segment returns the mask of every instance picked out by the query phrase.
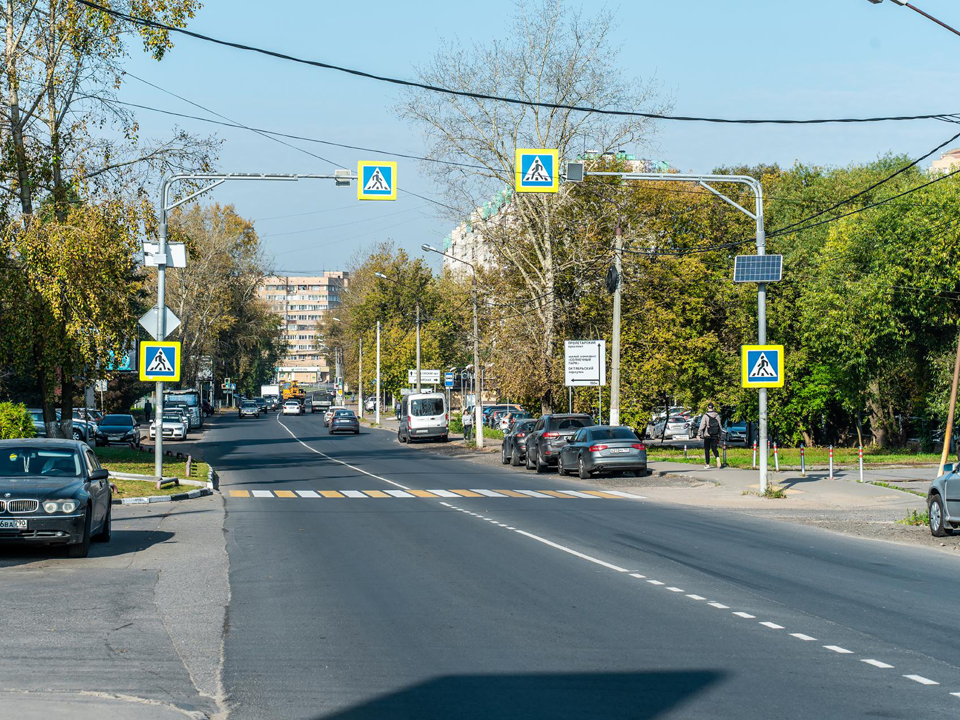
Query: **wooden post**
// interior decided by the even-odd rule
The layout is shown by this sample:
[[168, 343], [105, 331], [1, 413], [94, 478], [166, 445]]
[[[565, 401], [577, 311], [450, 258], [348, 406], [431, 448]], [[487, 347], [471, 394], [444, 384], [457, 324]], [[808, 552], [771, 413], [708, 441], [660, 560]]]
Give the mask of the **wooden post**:
[[944, 443], [938, 470], [938, 476], [942, 475], [948, 457], [950, 442], [953, 432], [953, 424], [956, 405], [958, 386], [958, 378], [960, 378], [960, 334], [958, 334], [958, 344], [955, 362], [948, 414], [943, 441]]

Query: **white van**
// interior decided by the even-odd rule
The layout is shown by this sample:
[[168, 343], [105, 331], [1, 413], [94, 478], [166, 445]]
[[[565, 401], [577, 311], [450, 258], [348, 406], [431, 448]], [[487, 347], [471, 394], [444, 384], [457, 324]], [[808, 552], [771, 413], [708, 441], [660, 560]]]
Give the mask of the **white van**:
[[403, 397], [400, 412], [400, 424], [398, 430], [398, 440], [402, 443], [424, 438], [439, 438], [441, 442], [447, 442], [449, 431], [449, 417], [444, 393], [412, 393]]

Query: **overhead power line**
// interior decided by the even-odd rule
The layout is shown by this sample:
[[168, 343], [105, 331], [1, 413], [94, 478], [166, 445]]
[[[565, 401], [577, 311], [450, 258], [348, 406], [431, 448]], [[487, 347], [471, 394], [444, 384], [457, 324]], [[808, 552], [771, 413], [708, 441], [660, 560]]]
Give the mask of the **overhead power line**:
[[78, 0], [81, 4], [137, 25], [179, 34], [199, 40], [309, 66], [330, 70], [394, 85], [480, 100], [487, 100], [509, 104], [605, 115], [633, 117], [670, 121], [699, 122], [726, 124], [783, 124], [794, 125], [840, 123], [868, 123], [890, 121], [907, 121], [937, 119], [952, 113], [886, 116], [855, 118], [787, 119], [739, 119], [670, 115], [637, 111], [608, 109], [521, 99], [460, 90], [376, 74], [320, 61], [310, 60], [279, 52], [213, 37], [122, 12], [87, 0]]

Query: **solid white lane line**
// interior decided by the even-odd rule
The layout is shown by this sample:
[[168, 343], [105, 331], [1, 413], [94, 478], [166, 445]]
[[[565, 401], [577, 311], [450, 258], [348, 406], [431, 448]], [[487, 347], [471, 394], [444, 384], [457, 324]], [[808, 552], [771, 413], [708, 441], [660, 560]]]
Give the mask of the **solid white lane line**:
[[527, 490], [516, 490], [516, 492], [532, 497], [539, 498], [543, 498], [556, 499], [551, 496], [541, 493], [535, 491]]
[[802, 633], [791, 633], [790, 636], [805, 641], [816, 641], [816, 638]]
[[960, 692], [951, 692], [953, 693], [949, 693], [953, 696], [960, 698]]
[[784, 629], [784, 626], [779, 625], [772, 622], [765, 621], [758, 623], [771, 629]]
[[498, 498], [507, 497], [507, 496], [488, 489], [470, 489], [471, 492], [477, 493], [487, 497], [494, 497]]
[[736, 611], [731, 614], [739, 617], [747, 619], [755, 619], [756, 616], [745, 612], [740, 611]]
[[637, 495], [623, 491], [609, 490], [604, 489], [604, 493], [613, 494], [624, 498], [631, 499], [646, 499], [646, 497]]
[[252, 490], [251, 493], [253, 497], [264, 498], [270, 497], [274, 497], [272, 492], [268, 491], [258, 490]]
[[645, 577], [644, 575], [636, 573], [631, 573], [630, 576], [636, 578], [640, 579], [644, 579]]
[[627, 569], [614, 565], [579, 552], [536, 535], [520, 530], [516, 530], [517, 533], [580, 558], [594, 563], [615, 571], [626, 573]]
[[924, 685], [939, 685], [939, 683], [935, 681], [929, 679], [925, 677], [913, 674], [907, 674], [902, 676], [904, 677]]
[[441, 489], [428, 489], [427, 491], [429, 492], [445, 498], [456, 498], [460, 496], [447, 490]]
[[278, 413], [277, 417], [278, 423], [299, 443], [312, 452], [332, 461], [368, 476], [382, 481], [405, 490], [411, 489], [406, 486], [378, 475], [374, 474], [350, 464], [326, 454], [310, 446], [298, 438], [281, 420], [281, 417]]
[[862, 659], [861, 662], [871, 665], [878, 668], [885, 669], [891, 669], [895, 666], [873, 659]]
[[304, 491], [295, 491], [297, 495], [303, 498], [317, 498], [321, 497], [317, 492], [310, 490]]
[[350, 498], [369, 498], [370, 496], [366, 495], [360, 491], [352, 490], [341, 490], [340, 492], [346, 496]]
[[563, 492], [567, 494], [586, 499], [595, 499], [599, 500], [603, 498], [583, 492], [564, 489]]
[[718, 602], [709, 602], [708, 604], [713, 607], [720, 609], [729, 609], [729, 606], [727, 606]]
[[664, 583], [656, 580], [647, 580], [647, 582], [653, 585], [660, 586], [664, 585]]
[[699, 601], [705, 600], [706, 598], [705, 597], [694, 594], [687, 594], [686, 597]]
[[416, 497], [402, 490], [386, 490], [385, 492], [393, 497], [402, 498], [411, 498]]
[[668, 591], [681, 593], [684, 592], [683, 589], [671, 586], [666, 588]]
[[839, 646], [833, 645], [825, 645], [824, 648], [840, 654], [852, 654], [852, 651]]

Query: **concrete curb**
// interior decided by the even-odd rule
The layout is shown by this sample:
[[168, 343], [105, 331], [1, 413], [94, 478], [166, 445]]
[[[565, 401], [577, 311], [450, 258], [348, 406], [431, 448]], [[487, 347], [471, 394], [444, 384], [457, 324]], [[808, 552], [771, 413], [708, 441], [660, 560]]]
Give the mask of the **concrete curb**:
[[208, 488], [200, 488], [184, 493], [180, 493], [164, 496], [136, 497], [133, 498], [113, 499], [111, 504], [118, 505], [133, 505], [180, 501], [212, 495], [214, 490]]

